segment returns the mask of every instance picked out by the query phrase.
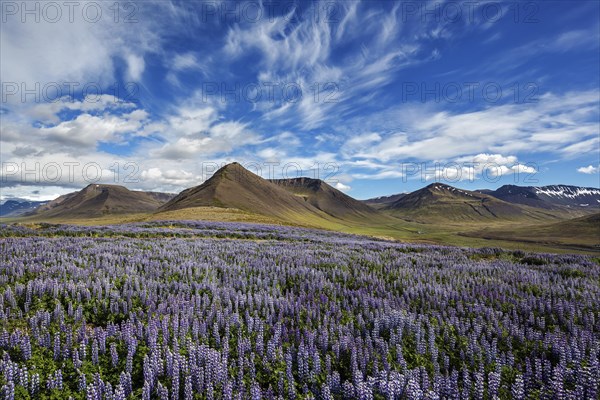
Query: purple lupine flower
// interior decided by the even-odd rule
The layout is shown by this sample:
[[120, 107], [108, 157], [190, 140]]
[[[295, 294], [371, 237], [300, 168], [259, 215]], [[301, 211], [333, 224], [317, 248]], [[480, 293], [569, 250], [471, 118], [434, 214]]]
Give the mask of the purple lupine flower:
[[523, 400], [525, 397], [524, 384], [522, 376], [518, 373], [511, 387], [511, 394], [513, 399], [518, 400]]
[[322, 386], [321, 392], [321, 396], [323, 400], [334, 400], [334, 398], [332, 394], [328, 385], [326, 384]]
[[132, 373], [133, 365], [133, 352], [128, 350], [127, 354], [126, 363], [126, 372], [130, 374]]
[[423, 391], [415, 377], [411, 377], [408, 382], [406, 390], [407, 395], [408, 399], [420, 400], [423, 399], [424, 395]]
[[82, 374], [79, 374], [78, 385], [78, 389], [81, 393], [82, 392], [86, 391], [87, 387], [86, 377], [85, 374], [81, 373]]
[[150, 400], [151, 398], [151, 389], [149, 383], [146, 381], [145, 381], [142, 388], [142, 400]]
[[61, 354], [61, 346], [60, 335], [58, 334], [56, 334], [54, 338], [54, 360], [60, 360]]
[[184, 397], [185, 400], [192, 400], [193, 398], [192, 380], [190, 375], [187, 375], [185, 378]]
[[3, 395], [6, 400], [14, 400], [15, 398], [15, 387], [13, 382], [9, 381], [6, 385], [2, 386], [1, 390], [0, 391]]
[[501, 378], [499, 373], [493, 371], [488, 374], [488, 396], [492, 399], [493, 399], [497, 398], [500, 385], [500, 378]]
[[92, 342], [92, 356], [91, 354], [93, 364], [96, 365], [98, 364], [99, 351], [98, 344], [96, 339], [95, 338]]
[[132, 388], [131, 376], [130, 374], [126, 372], [122, 372], [120, 375], [119, 380], [120, 385], [122, 386], [126, 397], [127, 397], [131, 394], [133, 389]]
[[169, 393], [168, 389], [159, 382], [157, 386], [157, 395], [160, 400], [169, 400]]
[[[597, 264], [587, 256], [526, 254], [495, 249], [472, 249], [380, 242], [363, 238], [291, 228], [279, 228], [200, 222], [167, 229], [155, 223], [113, 227], [53, 227], [51, 239], [42, 231], [1, 241], [4, 291], [0, 296], [0, 380], [26, 387], [32, 396], [42, 396], [61, 385], [55, 372], [40, 385], [35, 370], [25, 368], [28, 349], [57, 358], [54, 362], [71, 360], [80, 375], [87, 360], [102, 366], [107, 361], [120, 376], [115, 390], [97, 374], [83, 389], [99, 400], [142, 392], [152, 398], [158, 396], [161, 383], [189, 398], [189, 388], [209, 398], [247, 398], [261, 390], [261, 397], [302, 398], [328, 397], [351, 398], [471, 398], [500, 396], [500, 372], [509, 367], [523, 372], [507, 389], [523, 399], [534, 393], [552, 396], [594, 398], [598, 395], [599, 296]], [[126, 318], [101, 328], [85, 321], [88, 310], [117, 312]], [[49, 309], [32, 309], [37, 298], [56, 295], [67, 303], [54, 302]], [[131, 380], [131, 373], [144, 372], [147, 390]], [[231, 234], [252, 240], [224, 241], [213, 238]], [[159, 241], [165, 235], [182, 235], [187, 240]], [[26, 322], [27, 332], [20, 331], [19, 317]], [[521, 352], [524, 343], [536, 351]], [[142, 348], [146, 361], [135, 355]], [[265, 391], [257, 384], [267, 378]], [[24, 355], [12, 361], [8, 354]], [[411, 366], [403, 357], [411, 353]], [[68, 232], [68, 240], [56, 232]], [[433, 364], [430, 372], [422, 364]], [[106, 236], [100, 241], [90, 236]]]
[[552, 387], [555, 398], [560, 398], [560, 399], [564, 398], [565, 394], [564, 387], [564, 373], [563, 368], [560, 364], [553, 368], [552, 381]]
[[180, 384], [179, 377], [180, 377], [179, 362], [178, 358], [175, 358], [174, 364], [173, 366], [172, 387], [172, 400], [179, 400], [179, 388]]
[[126, 396], [124, 388], [120, 385], [116, 385], [118, 386], [115, 388], [114, 396], [113, 400], [126, 400]]
[[29, 336], [25, 336], [22, 340], [21, 345], [21, 349], [23, 357], [25, 360], [29, 360], [31, 358], [32, 354], [31, 344]]
[[38, 373], [33, 373], [31, 376], [30, 383], [30, 387], [29, 391], [32, 395], [36, 395], [39, 391], [40, 383], [40, 378]]
[[116, 345], [115, 343], [111, 343], [110, 346], [111, 362], [113, 367], [116, 367], [118, 364], [118, 359], [119, 361]]
[[251, 386], [251, 389], [250, 396], [252, 400], [262, 400], [262, 392], [259, 385], [255, 382], [253, 382]]
[[86, 395], [86, 399], [89, 400], [101, 400], [96, 389], [94, 385], [89, 385], [87, 386]]

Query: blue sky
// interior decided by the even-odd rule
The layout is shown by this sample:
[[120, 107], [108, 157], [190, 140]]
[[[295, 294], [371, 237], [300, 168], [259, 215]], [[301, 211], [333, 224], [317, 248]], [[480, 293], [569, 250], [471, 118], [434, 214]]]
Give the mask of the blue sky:
[[437, 180], [468, 189], [494, 188], [506, 183], [525, 185], [566, 184], [599, 187], [600, 5], [595, 1], [490, 2], [486, 1], [331, 1], [295, 2], [155, 1], [111, 3], [81, 2], [75, 10], [55, 9], [33, 1], [27, 13], [20, 2], [3, 2], [1, 31], [2, 129], [0, 154], [2, 161], [2, 197], [50, 198], [97, 181], [117, 183], [136, 189], [173, 191], [200, 184], [218, 165], [236, 160], [267, 177], [304, 175], [323, 178], [354, 197], [363, 198], [414, 190]]

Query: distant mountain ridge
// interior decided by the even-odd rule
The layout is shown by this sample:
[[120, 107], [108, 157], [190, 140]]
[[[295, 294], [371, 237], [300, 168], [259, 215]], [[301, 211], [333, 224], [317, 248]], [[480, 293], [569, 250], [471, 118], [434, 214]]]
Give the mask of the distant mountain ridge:
[[386, 211], [396, 216], [422, 222], [446, 221], [459, 222], [477, 222], [504, 219], [509, 220], [525, 218], [536, 218], [536, 216], [519, 206], [505, 202], [485, 193], [469, 191], [438, 183], [433, 183], [423, 188], [407, 194], [395, 201], [386, 205], [382, 210]]
[[528, 186], [505, 185], [495, 190], [490, 190], [480, 191], [505, 201], [518, 204], [547, 209], [572, 208], [576, 209], [587, 208], [600, 208], [600, 189], [587, 187], [581, 187], [568, 185]]
[[10, 199], [0, 204], [0, 217], [16, 217], [21, 216], [34, 211], [39, 207], [43, 205], [48, 203], [50, 201], [33, 201], [22, 199]]
[[[237, 163], [230, 163], [221, 168], [202, 184], [184, 190], [178, 194], [132, 191], [122, 186], [93, 184], [77, 192], [67, 194], [27, 212], [32, 217], [73, 219], [123, 214], [154, 214], [185, 209], [190, 212], [170, 215], [184, 215], [193, 218], [198, 217], [209, 208], [237, 210], [252, 215], [261, 215], [274, 221], [304, 224], [318, 221], [318, 225], [325, 226], [330, 223], [341, 223], [347, 226], [356, 226], [377, 222], [385, 225], [398, 223], [398, 219], [420, 223], [482, 223], [500, 221], [553, 221], [581, 216], [597, 211], [600, 206], [600, 189], [561, 185], [522, 187], [514, 185], [505, 185], [495, 190], [469, 191], [441, 183], [434, 183], [410, 193], [403, 193], [360, 201], [338, 190], [321, 180], [304, 177], [289, 179], [265, 179], [247, 170]], [[16, 204], [8, 203], [7, 208], [16, 208]]]
[[440, 183], [434, 183], [410, 193], [403, 193], [359, 201], [318, 179], [302, 178], [266, 180], [235, 163], [224, 165], [202, 184], [184, 190], [178, 194], [133, 191], [118, 185], [89, 185], [80, 191], [67, 194], [40, 206], [33, 212], [16, 218], [15, 223], [53, 222], [60, 223], [91, 223], [109, 222], [197, 220], [243, 222], [302, 226], [371, 235], [384, 239], [480, 246], [497, 241], [499, 246], [540, 246], [552, 249], [574, 249], [578, 251], [598, 251], [600, 239], [600, 228], [598, 228], [600, 189], [561, 185], [530, 187], [506, 185], [494, 190], [469, 191]]
[[362, 202], [374, 208], [379, 209], [391, 204], [400, 199], [409, 193], [400, 193], [392, 195], [385, 196], [381, 196], [364, 200]]

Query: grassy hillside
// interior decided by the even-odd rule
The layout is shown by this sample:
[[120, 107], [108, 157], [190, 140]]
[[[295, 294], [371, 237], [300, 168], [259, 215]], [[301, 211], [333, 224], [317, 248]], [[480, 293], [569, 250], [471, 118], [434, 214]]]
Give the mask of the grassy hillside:
[[487, 240], [495, 240], [525, 243], [533, 245], [600, 251], [600, 213], [595, 214], [559, 222], [539, 224], [535, 225], [523, 225], [509, 228], [505, 227], [489, 227], [466, 233], [463, 235], [474, 237], [483, 238]]

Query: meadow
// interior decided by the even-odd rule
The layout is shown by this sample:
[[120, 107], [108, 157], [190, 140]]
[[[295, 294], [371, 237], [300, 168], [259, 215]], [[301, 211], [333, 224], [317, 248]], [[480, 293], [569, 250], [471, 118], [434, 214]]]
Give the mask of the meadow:
[[396, 242], [305, 228], [218, 222], [143, 222], [103, 227], [40, 224], [34, 227], [0, 225], [0, 391], [4, 399], [87, 399], [91, 400], [164, 399], [600, 399], [600, 260], [595, 256], [535, 253], [489, 248], [480, 249]]

